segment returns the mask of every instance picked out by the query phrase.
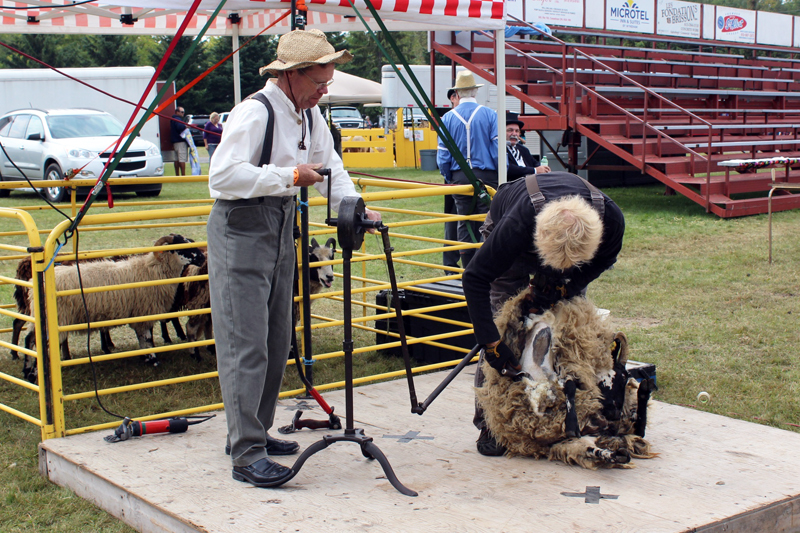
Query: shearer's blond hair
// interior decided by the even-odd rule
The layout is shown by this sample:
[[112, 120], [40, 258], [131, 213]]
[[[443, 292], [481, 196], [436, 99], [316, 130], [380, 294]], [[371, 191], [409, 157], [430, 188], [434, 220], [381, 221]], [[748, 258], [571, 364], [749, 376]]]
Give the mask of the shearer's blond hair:
[[555, 269], [564, 270], [590, 261], [596, 253], [602, 238], [603, 226], [599, 214], [586, 200], [577, 195], [560, 198], [547, 203], [536, 217], [536, 226], [534, 236], [534, 244], [544, 264]]

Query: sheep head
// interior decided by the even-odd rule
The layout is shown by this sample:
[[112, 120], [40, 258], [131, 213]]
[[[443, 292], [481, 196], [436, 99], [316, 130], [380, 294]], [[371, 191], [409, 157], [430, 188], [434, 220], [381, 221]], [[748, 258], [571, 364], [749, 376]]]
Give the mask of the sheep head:
[[[330, 237], [324, 246], [319, 245], [316, 239], [312, 238], [309, 248], [309, 262], [329, 261], [333, 259], [336, 245], [336, 240]], [[330, 288], [334, 280], [333, 266], [329, 265], [312, 268], [310, 274], [312, 282], [317, 282], [326, 288]]]
[[[174, 250], [170, 250], [166, 252], [154, 252], [155, 257], [161, 261], [164, 253], [176, 253], [180, 258], [182, 263], [185, 265], [189, 264], [197, 266], [201, 266], [206, 260], [205, 254], [196, 246], [191, 248], [187, 248]], [[194, 241], [177, 234], [169, 234], [158, 239], [153, 246], [159, 246], [194, 243]]]

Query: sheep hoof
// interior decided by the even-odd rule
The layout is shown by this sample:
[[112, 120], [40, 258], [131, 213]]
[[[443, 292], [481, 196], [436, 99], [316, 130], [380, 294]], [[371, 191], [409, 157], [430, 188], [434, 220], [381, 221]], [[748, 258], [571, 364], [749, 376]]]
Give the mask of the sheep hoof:
[[198, 348], [195, 348], [193, 352], [192, 353], [192, 358], [197, 362], [201, 362], [202, 360], [202, 358], [200, 352]]
[[627, 449], [622, 448], [615, 451], [611, 461], [614, 464], [625, 464], [629, 463], [631, 459], [631, 455]]
[[148, 354], [142, 356], [142, 361], [146, 364], [156, 367], [159, 365], [159, 361], [156, 354]]
[[38, 376], [37, 368], [33, 367], [31, 368], [23, 368], [23, 378], [27, 381], [32, 384], [36, 384]]

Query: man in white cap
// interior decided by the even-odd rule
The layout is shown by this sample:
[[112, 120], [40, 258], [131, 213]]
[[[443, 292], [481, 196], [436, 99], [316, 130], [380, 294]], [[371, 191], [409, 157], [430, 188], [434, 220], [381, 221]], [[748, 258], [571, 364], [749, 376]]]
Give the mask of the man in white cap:
[[[457, 74], [455, 86], [453, 88], [459, 97], [459, 105], [442, 117], [442, 122], [452, 136], [459, 150], [477, 178], [485, 184], [494, 188], [498, 187], [498, 151], [497, 112], [476, 102], [477, 89], [483, 84], [476, 84], [473, 74], [464, 70]], [[438, 143], [437, 162], [440, 169], [447, 169], [452, 177], [452, 183], [461, 185], [470, 184], [468, 177], [440, 138]], [[480, 201], [473, 200], [474, 196], [454, 195], [456, 210], [459, 215], [481, 214], [488, 212], [488, 207]], [[467, 244], [479, 240], [479, 222], [458, 221], [458, 240]], [[466, 268], [475, 253], [475, 248], [460, 250], [462, 267]]]
[[[331, 205], [335, 211], [344, 197], [358, 195], [333, 146], [333, 140], [317, 105], [332, 81], [335, 65], [347, 63], [353, 57], [345, 50], [337, 53], [320, 30], [296, 30], [280, 37], [276, 60], [260, 70], [275, 75], [264, 88], [232, 109], [209, 170], [209, 194], [216, 200], [208, 220], [209, 280], [220, 384], [226, 411], [229, 441], [225, 451], [231, 454], [234, 479], [262, 487], [278, 486], [291, 477], [291, 470], [271, 460], [270, 456], [295, 454], [300, 449], [296, 442], [278, 440], [269, 435], [290, 348], [292, 321], [292, 284], [295, 261], [293, 229], [296, 214], [295, 197], [300, 188], [312, 185], [327, 196], [327, 184], [316, 170], [324, 166], [331, 169]], [[370, 220], [380, 220], [380, 214], [367, 210]]]
[[[481, 230], [486, 239], [463, 275], [463, 287], [477, 342], [483, 347], [475, 378], [475, 387], [481, 387], [484, 379], [480, 369], [483, 358], [502, 375], [515, 379], [520, 369], [511, 350], [502, 341], [492, 318], [506, 301], [530, 284], [534, 288], [529, 313], [542, 313], [559, 301], [584, 294], [588, 284], [614, 265], [622, 246], [625, 223], [621, 210], [610, 198], [578, 176], [567, 172], [550, 172], [525, 177], [501, 186], [493, 199], [490, 211]], [[476, 446], [480, 454], [490, 456], [504, 455], [505, 451], [496, 441], [487, 428], [482, 412], [477, 406], [473, 423], [481, 432]], [[533, 341], [534, 359], [543, 357], [550, 345], [550, 330], [546, 327], [538, 332]]]

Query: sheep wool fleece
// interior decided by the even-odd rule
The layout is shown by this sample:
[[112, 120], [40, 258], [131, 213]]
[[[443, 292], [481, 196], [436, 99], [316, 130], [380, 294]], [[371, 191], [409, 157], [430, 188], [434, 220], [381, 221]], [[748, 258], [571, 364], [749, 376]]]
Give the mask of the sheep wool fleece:
[[209, 271], [212, 318], [215, 327], [216, 347], [219, 377], [226, 414], [233, 466], [247, 466], [266, 456], [265, 435], [272, 425], [278, 397], [290, 348], [291, 328], [292, 284], [295, 254], [292, 235], [295, 212], [294, 197], [263, 197], [237, 200], [217, 200], [208, 220]]

